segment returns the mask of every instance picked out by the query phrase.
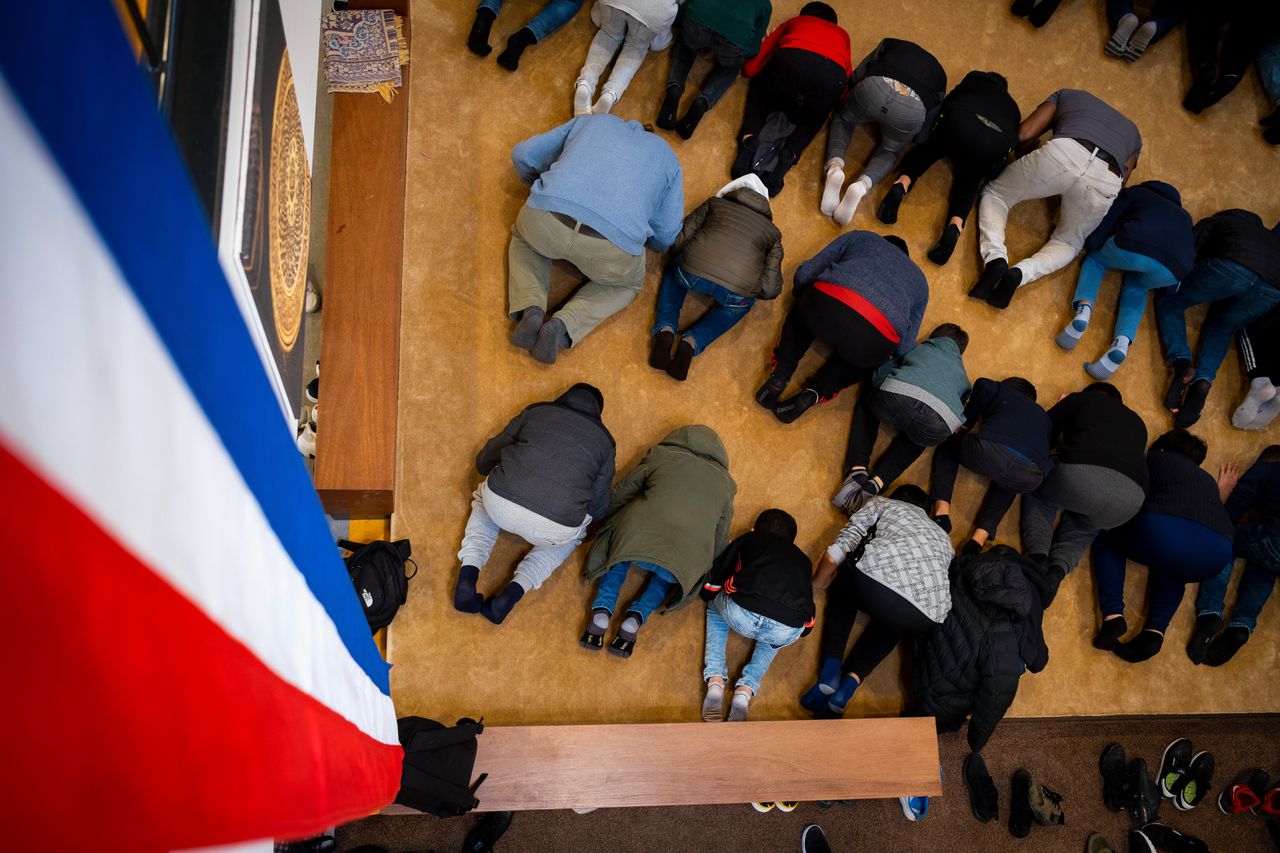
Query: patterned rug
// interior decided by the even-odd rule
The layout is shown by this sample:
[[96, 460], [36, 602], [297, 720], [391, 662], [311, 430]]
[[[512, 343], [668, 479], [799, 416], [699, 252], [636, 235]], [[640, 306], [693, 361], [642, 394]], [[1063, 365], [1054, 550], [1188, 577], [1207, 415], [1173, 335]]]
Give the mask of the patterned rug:
[[409, 61], [409, 51], [403, 35], [402, 19], [391, 10], [349, 10], [326, 13], [322, 19], [325, 72], [328, 92], [377, 92], [389, 103], [394, 95], [394, 90], [402, 85], [401, 66]]

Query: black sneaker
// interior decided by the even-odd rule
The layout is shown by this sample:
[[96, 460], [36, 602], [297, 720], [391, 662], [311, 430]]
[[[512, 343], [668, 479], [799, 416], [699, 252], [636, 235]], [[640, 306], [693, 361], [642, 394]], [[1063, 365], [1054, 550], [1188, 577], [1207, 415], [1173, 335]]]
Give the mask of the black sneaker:
[[1194, 664], [1202, 664], [1211, 643], [1225, 625], [1221, 615], [1217, 614], [1205, 614], [1197, 617], [1194, 630], [1187, 646], [1187, 655]]
[[777, 404], [788, 383], [788, 378], [775, 373], [770, 375], [763, 385], [756, 392], [755, 399], [762, 407], [772, 410]]
[[1157, 850], [1163, 853], [1209, 853], [1208, 845], [1202, 840], [1196, 837], [1184, 834], [1160, 823], [1154, 823], [1143, 826], [1140, 832], [1153, 846], [1152, 850]]
[[998, 818], [998, 791], [981, 755], [977, 753], [971, 753], [966, 759], [963, 766], [963, 778], [969, 793], [971, 808], [975, 818], [983, 823]]
[[1126, 755], [1123, 747], [1117, 743], [1113, 743], [1104, 748], [1099, 761], [1099, 767], [1103, 782], [1103, 803], [1110, 812], [1120, 812], [1124, 807], [1128, 796], [1129, 784]]
[[1159, 773], [1159, 785], [1162, 796], [1169, 798], [1173, 798], [1182, 784], [1190, 766], [1193, 754], [1192, 743], [1187, 738], [1179, 738], [1168, 744], [1164, 751]]
[[1151, 777], [1145, 760], [1141, 758], [1133, 758], [1128, 767], [1130, 789], [1128, 793], [1126, 807], [1135, 826], [1144, 826], [1155, 821], [1158, 817], [1161, 798], [1159, 788]]
[[1033, 815], [1030, 804], [1030, 789], [1032, 781], [1030, 774], [1024, 769], [1018, 769], [1012, 778], [1011, 789], [1010, 812], [1008, 826], [1011, 835], [1016, 838], [1025, 838], [1029, 833], [1033, 819]]
[[773, 411], [776, 418], [783, 423], [788, 424], [792, 423], [821, 400], [817, 392], [811, 389], [806, 388], [791, 397], [777, 404]]
[[1191, 760], [1189, 768], [1173, 799], [1175, 807], [1184, 811], [1192, 809], [1206, 799], [1211, 788], [1212, 778], [1215, 768], [1215, 760], [1213, 754], [1203, 750]]
[[802, 832], [802, 842], [801, 849], [802, 853], [831, 853], [831, 848], [821, 827], [815, 824], [809, 824]]
[[500, 811], [483, 814], [466, 837], [462, 847], [463, 853], [488, 853], [494, 849], [494, 845], [510, 827], [515, 812], [509, 811]]

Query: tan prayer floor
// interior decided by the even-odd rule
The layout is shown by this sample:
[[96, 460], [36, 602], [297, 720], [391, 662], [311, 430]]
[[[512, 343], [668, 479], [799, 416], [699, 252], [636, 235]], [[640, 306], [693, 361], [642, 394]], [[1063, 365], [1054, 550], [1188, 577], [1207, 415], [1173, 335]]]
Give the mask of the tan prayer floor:
[[[622, 473], [673, 426], [701, 422], [716, 428], [726, 444], [738, 490], [734, 533], [746, 531], [758, 511], [776, 504], [797, 516], [800, 546], [816, 558], [843, 523], [827, 500], [837, 485], [855, 394], [850, 391], [787, 427], [752, 401], [789, 301], [793, 269], [841, 232], [817, 210], [824, 133], [791, 172], [773, 210], [785, 237], [787, 291], [774, 303], [763, 303], [697, 360], [683, 385], [645, 364], [662, 259], [650, 253], [645, 288], [633, 304], [547, 368], [508, 342], [505, 274], [509, 228], [527, 195], [508, 159], [513, 144], [571, 118], [571, 87], [594, 30], [585, 8], [571, 24], [525, 54], [519, 73], [509, 74], [493, 61], [508, 35], [540, 5], [532, 0], [509, 0], [494, 30], [495, 54], [482, 60], [465, 51], [471, 2], [415, 2], [400, 394], [398, 501], [393, 535], [411, 538], [422, 569], [390, 633], [388, 651], [397, 711], [448, 720], [467, 713], [497, 724], [682, 721], [698, 719], [703, 631], [702, 604], [651, 619], [630, 661], [578, 648], [592, 588], [579, 577], [585, 545], [500, 627], [451, 608], [457, 549], [478, 477], [471, 463], [484, 441], [527, 403], [553, 397], [576, 380], [601, 387]], [[1060, 86], [1089, 89], [1126, 113], [1142, 130], [1146, 145], [1134, 181], [1158, 178], [1176, 185], [1195, 219], [1227, 207], [1250, 207], [1271, 224], [1280, 218], [1280, 151], [1263, 143], [1255, 121], [1269, 109], [1252, 72], [1234, 95], [1198, 118], [1179, 108], [1188, 81], [1181, 30], [1132, 65], [1102, 55], [1107, 32], [1101, 3], [1069, 0], [1043, 31], [1010, 16], [1006, 0], [832, 0], [852, 38], [855, 63], [886, 35], [915, 40], [939, 56], [953, 86], [971, 68], [1000, 70], [1025, 114]], [[1087, 561], [1067, 581], [1045, 624], [1052, 656], [1046, 672], [1023, 679], [1013, 716], [1277, 711], [1280, 707], [1280, 605], [1272, 598], [1259, 632], [1231, 665], [1194, 668], [1182, 651], [1193, 617], [1190, 591], [1158, 658], [1135, 667], [1089, 646], [1098, 615]], [[950, 264], [940, 269], [923, 258], [942, 222], [949, 170], [940, 163], [914, 189], [892, 229], [874, 219], [883, 184], [864, 203], [851, 227], [901, 234], [928, 276], [932, 294], [923, 330], [946, 321], [960, 322], [974, 336], [966, 358], [970, 377], [1024, 375], [1036, 383], [1043, 403], [1086, 384], [1082, 361], [1099, 357], [1110, 339], [1118, 280], [1107, 278], [1092, 328], [1075, 353], [1061, 352], [1052, 338], [1067, 320], [1077, 264], [1022, 290], [1009, 311], [999, 312], [964, 296], [979, 270], [973, 217]], [[687, 210], [726, 183], [747, 84], [740, 80], [687, 142], [665, 133], [683, 164]], [[1228, 418], [1242, 395], [1238, 358], [1230, 353], [1197, 430], [1210, 444], [1209, 465], [1251, 462], [1264, 442], [1277, 440], [1280, 424], [1264, 434], [1231, 429]], [[1171, 425], [1159, 404], [1167, 379], [1149, 310], [1133, 350], [1114, 381], [1156, 436]], [[817, 634], [779, 653], [751, 711], [755, 720], [802, 717], [796, 697], [816, 677]], [[850, 715], [896, 714], [905, 698], [897, 654], [870, 677], [850, 705]], [[614, 112], [652, 123], [670, 60], [664, 53], [650, 56]], [[1035, 201], [1015, 208], [1008, 231], [1011, 255], [1023, 258], [1048, 235], [1051, 205]], [[480, 579], [483, 593], [501, 589], [520, 550], [505, 535]], [[953, 512], [960, 542], [981, 494], [978, 481], [962, 471]], [[1130, 625], [1140, 622], [1146, 570], [1133, 567], [1129, 579]], [[854, 169], [871, 150], [871, 137], [861, 129], [848, 159]], [[800, 9], [801, 0], [775, 2], [774, 25]], [[730, 641], [731, 673], [745, 661], [747, 643]], [[927, 454], [903, 478], [927, 486]], [[1016, 542], [1017, 505], [1000, 531], [1000, 541]], [[812, 353], [796, 375], [801, 378], [818, 363]], [[702, 58], [690, 79], [696, 85], [708, 67]], [[578, 279], [557, 272], [562, 289]]]

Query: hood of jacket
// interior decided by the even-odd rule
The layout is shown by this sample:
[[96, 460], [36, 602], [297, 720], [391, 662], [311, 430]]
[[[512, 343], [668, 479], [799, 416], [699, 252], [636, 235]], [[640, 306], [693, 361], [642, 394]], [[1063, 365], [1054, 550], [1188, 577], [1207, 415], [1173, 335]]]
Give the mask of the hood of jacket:
[[1043, 607], [1042, 601], [1048, 585], [1045, 569], [1009, 546], [999, 545], [980, 555], [960, 558], [958, 567], [965, 590], [973, 600], [1007, 612], [1018, 633], [1020, 655], [1030, 671], [1039, 673], [1048, 663], [1048, 651], [1042, 632]]
[[1143, 188], [1159, 195], [1177, 205], [1181, 206], [1181, 197], [1179, 192], [1176, 188], [1169, 184], [1158, 180], [1149, 180], [1137, 185], [1135, 188]]
[[772, 221], [772, 212], [767, 196], [761, 194], [750, 188], [738, 188], [722, 197], [727, 200], [742, 205]]
[[727, 451], [717, 433], [706, 425], [689, 425], [673, 430], [664, 437], [660, 445], [677, 447], [714, 462], [727, 472], [729, 467]]
[[559, 405], [596, 419], [601, 419], [603, 406], [603, 398], [600, 392], [595, 387], [585, 383], [577, 383], [556, 398], [555, 403]]
[[721, 198], [726, 197], [738, 190], [743, 189], [751, 190], [765, 199], [767, 205], [768, 191], [760, 177], [754, 173], [750, 173], [731, 181], [717, 191], [716, 196]]

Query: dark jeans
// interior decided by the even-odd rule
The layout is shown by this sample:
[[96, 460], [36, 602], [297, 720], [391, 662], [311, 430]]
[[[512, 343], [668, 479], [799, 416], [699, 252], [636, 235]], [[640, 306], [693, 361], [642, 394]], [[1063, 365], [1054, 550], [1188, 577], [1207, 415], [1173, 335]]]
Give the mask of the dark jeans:
[[[1243, 627], [1252, 632], [1256, 627], [1258, 617], [1270, 596], [1280, 574], [1280, 519], [1236, 526], [1233, 550], [1235, 556], [1247, 560], [1236, 592], [1236, 601], [1229, 623], [1229, 627]], [[1196, 604], [1197, 615], [1213, 613], [1223, 616], [1227, 591], [1234, 564], [1229, 562], [1218, 575], [1201, 582]]]
[[765, 66], [751, 81], [748, 89], [743, 118], [737, 137], [740, 144], [745, 137], [757, 134], [772, 113], [782, 111], [795, 127], [782, 149], [776, 175], [781, 176], [798, 160], [800, 155], [821, 129], [845, 92], [848, 78], [839, 64], [823, 56], [806, 50], [789, 48], [777, 51]]
[[952, 433], [942, 418], [924, 402], [893, 392], [885, 392], [868, 384], [864, 389], [854, 411], [844, 463], [844, 472], [856, 467], [868, 468], [872, 451], [882, 423], [898, 431], [869, 474], [880, 477], [886, 488], [902, 474], [926, 449], [943, 443]]
[[683, 90], [696, 55], [703, 50], [711, 50], [714, 60], [714, 66], [704, 81], [700, 94], [712, 107], [716, 104], [735, 81], [745, 60], [743, 49], [729, 41], [720, 34], [698, 23], [686, 18], [681, 25], [680, 32], [671, 49], [671, 64], [666, 86], [676, 86]]
[[[1156, 31], [1149, 43], [1153, 45], [1186, 19], [1191, 0], [1156, 0], [1150, 5], [1151, 11], [1149, 16], [1141, 19], [1145, 21], [1150, 21], [1156, 23]], [[1124, 15], [1136, 13], [1133, 0], [1106, 0], [1106, 13], [1110, 25], [1113, 30]]]
[[1225, 76], [1242, 77], [1267, 38], [1275, 36], [1274, 27], [1268, 27], [1264, 19], [1266, 3], [1256, 3], [1256, 12], [1247, 11], [1248, 2], [1193, 2], [1187, 22], [1187, 52], [1193, 75], [1193, 82], [1207, 84]]
[[1044, 472], [1039, 466], [1016, 453], [1007, 446], [981, 438], [981, 434], [964, 434], [954, 436], [938, 447], [933, 456], [931, 476], [931, 498], [937, 500], [951, 502], [955, 481], [961, 465], [980, 475], [989, 478], [990, 483], [975, 520], [975, 528], [987, 531], [990, 537], [994, 537], [999, 523], [1007, 513], [1016, 495], [1031, 492], [1038, 488], [1044, 480]]
[[785, 320], [773, 354], [774, 374], [790, 379], [800, 360], [816, 340], [831, 345], [832, 353], [827, 360], [805, 383], [804, 387], [816, 391], [821, 401], [831, 400], [842, 390], [866, 377], [877, 367], [892, 356], [896, 346], [860, 314], [837, 299], [810, 286], [801, 290]]
[[690, 341], [697, 355], [747, 315], [756, 300], [732, 291], [714, 282], [686, 271], [677, 260], [667, 266], [658, 294], [656, 319], [652, 334], [657, 335], [661, 330], [677, 331], [681, 309], [689, 292], [695, 292], [711, 296], [716, 304], [680, 335]]
[[[937, 625], [902, 596], [858, 570], [855, 561], [856, 551], [841, 566], [828, 592], [822, 634], [821, 659], [844, 657], [843, 672], [856, 674], [861, 683], [900, 642], [931, 630]], [[845, 649], [859, 611], [867, 613], [869, 621], [846, 657]]]
[[953, 174], [948, 203], [947, 218], [956, 217], [965, 220], [975, 204], [984, 181], [994, 177], [1003, 167], [1012, 143], [1005, 134], [972, 112], [944, 110], [925, 142], [910, 149], [901, 162], [899, 172], [911, 178], [912, 186], [937, 162], [945, 156], [951, 159]]
[[1148, 611], [1145, 628], [1162, 631], [1167, 628], [1181, 601], [1186, 583], [1205, 581], [1218, 575], [1224, 566], [1230, 566], [1232, 555], [1232, 541], [1204, 525], [1179, 517], [1143, 511], [1127, 524], [1095, 539], [1092, 555], [1100, 609], [1103, 617], [1124, 614], [1124, 585], [1128, 559], [1148, 567]]
[[1195, 362], [1195, 378], [1212, 382], [1229, 349], [1231, 336], [1251, 322], [1262, 317], [1280, 304], [1280, 292], [1249, 269], [1227, 259], [1210, 258], [1199, 262], [1176, 290], [1167, 287], [1157, 291], [1155, 309], [1158, 330], [1168, 361], [1191, 360], [1192, 354], [1188, 343], [1185, 316], [1186, 309], [1199, 304], [1212, 303], [1201, 330]]

